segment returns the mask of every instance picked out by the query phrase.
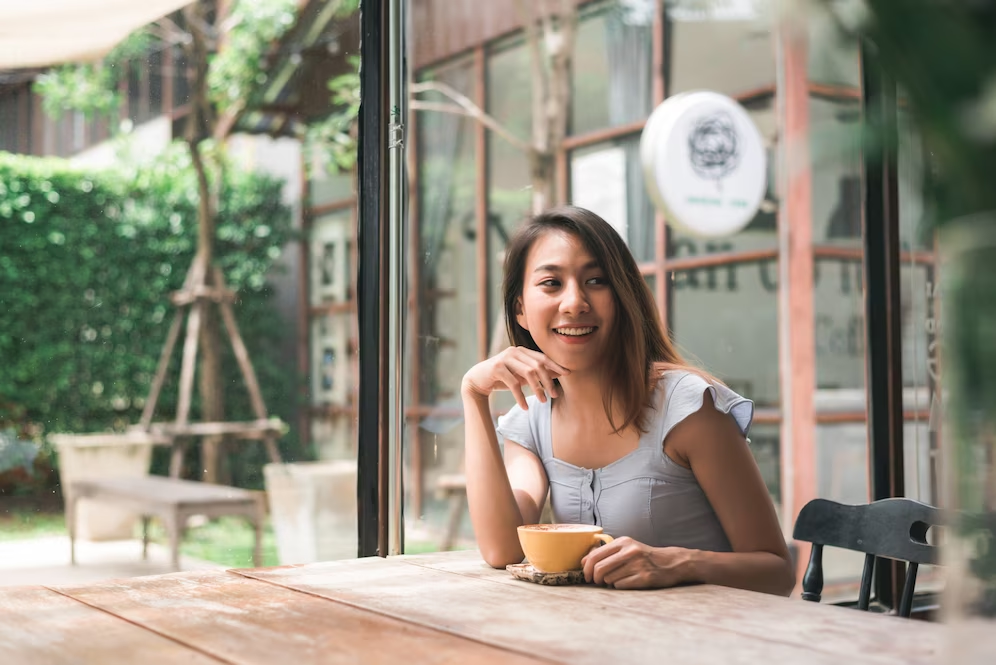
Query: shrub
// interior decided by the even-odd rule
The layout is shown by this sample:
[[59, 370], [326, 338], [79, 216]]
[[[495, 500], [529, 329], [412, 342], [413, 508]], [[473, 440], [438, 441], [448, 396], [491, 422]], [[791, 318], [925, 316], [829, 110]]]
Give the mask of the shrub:
[[[196, 247], [196, 185], [184, 151], [171, 151], [155, 164], [129, 173], [76, 168], [63, 161], [0, 154], [0, 422], [15, 420], [9, 410], [18, 408], [17, 420], [39, 426], [44, 433], [122, 430], [139, 419], [174, 311], [167, 294], [180, 288]], [[235, 315], [256, 370], [269, 412], [292, 424], [296, 377], [280, 364], [276, 349], [282, 326], [265, 277], [291, 235], [289, 210], [280, 202], [281, 183], [273, 178], [229, 168], [223, 182], [217, 225], [216, 261], [231, 288], [239, 293]], [[253, 418], [242, 378], [226, 344], [222, 379], [234, 389], [225, 397], [228, 418], [240, 420]], [[259, 486], [263, 455], [255, 445], [240, 446], [230, 461], [233, 482], [246, 486]], [[175, 417], [180, 348], [176, 348], [155, 418], [170, 420]], [[293, 430], [281, 444], [289, 459], [298, 457]], [[196, 398], [191, 418], [200, 417]], [[156, 455], [157, 466], [164, 465], [164, 456]]]

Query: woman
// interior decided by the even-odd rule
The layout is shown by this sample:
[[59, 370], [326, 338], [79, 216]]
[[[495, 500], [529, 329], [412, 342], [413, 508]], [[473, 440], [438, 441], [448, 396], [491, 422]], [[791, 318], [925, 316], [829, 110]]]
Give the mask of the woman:
[[[702, 582], [787, 595], [794, 586], [794, 573], [772, 504], [746, 441], [754, 404], [682, 361], [665, 334], [653, 300], [633, 258], [619, 235], [599, 216], [578, 207], [558, 207], [534, 218], [513, 237], [506, 251], [503, 289], [506, 320], [513, 346], [468, 370], [461, 385], [466, 421], [466, 467], [469, 508], [482, 556], [494, 568], [522, 561], [516, 526], [538, 522], [549, 489], [555, 522], [599, 524], [616, 540], [589, 553], [583, 561], [586, 580], [618, 588], [648, 588]], [[511, 390], [517, 404], [493, 426], [488, 397], [495, 390]], [[497, 437], [504, 438], [504, 460]]]

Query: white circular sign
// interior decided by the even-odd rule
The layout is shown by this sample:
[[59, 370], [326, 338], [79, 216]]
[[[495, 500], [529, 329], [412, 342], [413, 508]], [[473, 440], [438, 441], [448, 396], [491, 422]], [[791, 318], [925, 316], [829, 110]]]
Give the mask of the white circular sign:
[[767, 174], [765, 149], [761, 135], [745, 110], [731, 98], [714, 92], [698, 91], [679, 94], [669, 98], [653, 111], [643, 131], [641, 141], [641, 157], [648, 194], [670, 223], [694, 235], [715, 237], [733, 234], [747, 226], [756, 214], [765, 194]]

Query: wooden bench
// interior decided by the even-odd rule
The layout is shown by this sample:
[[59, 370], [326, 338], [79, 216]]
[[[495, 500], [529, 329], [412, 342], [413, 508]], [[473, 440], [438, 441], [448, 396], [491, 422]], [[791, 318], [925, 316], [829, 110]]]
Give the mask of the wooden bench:
[[277, 417], [246, 422], [176, 424], [172, 423], [151, 423], [148, 428], [136, 427], [123, 434], [65, 434], [52, 436], [58, 443], [79, 446], [102, 445], [112, 440], [127, 444], [143, 443], [171, 446], [170, 477], [154, 476], [128, 477], [114, 476], [73, 480], [65, 486], [66, 519], [71, 545], [71, 562], [75, 565], [75, 544], [77, 529], [77, 506], [80, 499], [111, 503], [117, 507], [133, 511], [141, 516], [143, 527], [143, 558], [147, 558], [148, 532], [149, 519], [154, 516], [161, 519], [168, 534], [173, 568], [179, 571], [179, 547], [189, 517], [200, 514], [208, 517], [241, 516], [249, 520], [255, 530], [254, 565], [261, 566], [261, 539], [264, 515], [263, 504], [252, 491], [237, 488], [180, 479], [186, 441], [194, 437], [217, 435], [246, 439], [262, 439], [272, 462], [280, 463], [275, 440], [287, 427]]
[[143, 559], [147, 559], [149, 517], [158, 517], [164, 525], [169, 539], [171, 562], [174, 570], [179, 570], [179, 548], [188, 518], [194, 515], [203, 515], [207, 517], [238, 516], [246, 518], [253, 525], [255, 537], [253, 553], [253, 566], [262, 566], [261, 545], [263, 521], [262, 506], [252, 491], [200, 482], [158, 476], [109, 478], [96, 480], [81, 480], [74, 482], [66, 503], [66, 518], [71, 544], [71, 563], [75, 565], [76, 509], [79, 499], [110, 502], [116, 506], [132, 510], [141, 515], [143, 538]]

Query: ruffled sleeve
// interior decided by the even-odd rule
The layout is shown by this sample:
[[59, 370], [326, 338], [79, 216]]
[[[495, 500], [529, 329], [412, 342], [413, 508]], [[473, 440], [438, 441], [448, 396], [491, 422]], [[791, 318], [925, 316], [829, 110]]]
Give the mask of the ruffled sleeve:
[[511, 441], [524, 447], [538, 456], [540, 455], [535, 426], [530, 415], [536, 413], [540, 404], [536, 396], [528, 396], [527, 401], [530, 410], [524, 410], [517, 404], [510, 409], [507, 413], [499, 417], [497, 421], [496, 432], [503, 441]]
[[741, 396], [724, 385], [710, 383], [698, 375], [687, 372], [666, 376], [666, 396], [663, 428], [661, 440], [680, 422], [702, 408], [704, 401], [703, 396], [706, 390], [710, 391], [715, 408], [720, 411], [729, 415], [734, 419], [743, 435], [748, 436], [752, 422], [755, 407], [751, 400]]

